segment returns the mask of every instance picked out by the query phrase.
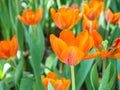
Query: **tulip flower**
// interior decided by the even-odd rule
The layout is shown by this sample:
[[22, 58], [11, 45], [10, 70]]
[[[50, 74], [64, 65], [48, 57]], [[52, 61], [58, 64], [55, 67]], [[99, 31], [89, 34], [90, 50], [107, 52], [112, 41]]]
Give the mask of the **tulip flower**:
[[83, 12], [84, 16], [88, 18], [89, 20], [93, 20], [98, 18], [99, 17], [101, 12], [104, 8], [104, 2], [102, 1], [93, 0], [89, 2], [83, 2], [82, 4]]
[[14, 36], [13, 35], [12, 40], [6, 40], [0, 41], [0, 59], [2, 59], [6, 60], [12, 58], [14, 58], [17, 52], [18, 48], [18, 44], [16, 36]]
[[39, 8], [35, 10], [37, 11], [33, 12], [29, 7], [27, 10], [23, 11], [22, 16], [18, 15], [18, 19], [22, 22], [27, 25], [35, 25], [39, 23], [41, 21], [43, 12], [43, 8]]
[[101, 55], [102, 59], [109, 58], [120, 58], [120, 38], [116, 38], [114, 42], [114, 45], [110, 46], [107, 50], [101, 50], [100, 52], [100, 57]]
[[102, 43], [103, 40], [101, 35], [97, 32], [98, 28], [98, 21], [96, 19], [92, 21], [88, 19], [85, 17], [84, 18], [82, 24], [83, 30], [88, 30], [89, 34], [93, 39], [94, 43], [94, 48], [97, 48], [95, 49], [99, 48]]
[[82, 13], [79, 12], [81, 11], [77, 8], [66, 7], [62, 7], [57, 10], [59, 11], [57, 11], [53, 8], [51, 8], [50, 12], [51, 10], [51, 15], [53, 20], [57, 26], [57, 27], [61, 29], [61, 30], [70, 29], [76, 24], [77, 24], [77, 23], [82, 17]]
[[112, 24], [116, 23], [119, 19], [120, 17], [120, 13], [113, 13], [108, 7], [105, 12], [105, 19], [106, 21], [111, 23]]
[[[53, 50], [60, 60], [62, 62], [71, 66], [73, 66], [77, 64], [82, 60], [84, 56], [86, 56], [90, 49], [92, 48], [93, 44], [93, 40], [91, 36], [90, 37], [87, 30], [85, 30], [83, 31], [75, 37], [73, 32], [69, 30], [65, 30], [61, 32], [59, 38], [52, 34], [50, 35], [50, 39], [51, 45]], [[92, 56], [91, 58], [93, 58]]]
[[[92, 21], [91, 21], [85, 17], [84, 18], [82, 22], [83, 31], [84, 30], [88, 30], [90, 32], [98, 30], [98, 23], [97, 19], [96, 19]], [[92, 29], [92, 30], [91, 31], [91, 29]]]
[[54, 72], [49, 72], [46, 77], [42, 75], [41, 78], [44, 85], [46, 89], [47, 90], [48, 90], [48, 82], [50, 82], [54, 88], [56, 90], [68, 90], [68, 89], [70, 85], [70, 80], [66, 80], [65, 78], [60, 78], [60, 80]]

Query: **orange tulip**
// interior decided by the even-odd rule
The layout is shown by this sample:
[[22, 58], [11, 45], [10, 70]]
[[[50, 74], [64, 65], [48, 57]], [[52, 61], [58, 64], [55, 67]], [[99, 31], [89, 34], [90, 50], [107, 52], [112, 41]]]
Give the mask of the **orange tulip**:
[[15, 35], [14, 37], [13, 35], [12, 40], [6, 40], [0, 41], [0, 59], [3, 59], [8, 60], [6, 59], [13, 58], [16, 54], [18, 49], [18, 45], [17, 40]]
[[35, 25], [39, 23], [41, 21], [43, 12], [43, 8], [39, 8], [35, 10], [37, 11], [33, 12], [32, 11], [29, 7], [27, 10], [23, 11], [22, 16], [18, 15], [18, 19], [22, 22], [27, 25]]
[[118, 74], [118, 79], [120, 82], [120, 74]]
[[70, 80], [65, 80], [67, 79], [63, 78], [58, 79], [57, 75], [53, 72], [49, 72], [45, 78], [45, 76], [41, 76], [42, 81], [46, 89], [47, 90], [48, 90], [48, 82], [50, 82], [54, 88], [56, 90], [68, 90], [68, 89], [70, 85]]
[[65, 30], [61, 32], [59, 37], [58, 39], [55, 35], [51, 34], [50, 36], [50, 40], [51, 44], [53, 50], [60, 60], [62, 62], [69, 65], [75, 65], [79, 63], [87, 54], [90, 49], [91, 49], [93, 45], [93, 41], [92, 37], [88, 35], [88, 31], [86, 30], [83, 31], [75, 37], [73, 32], [69, 30]]
[[82, 17], [82, 13], [80, 13], [80, 10], [76, 8], [73, 9], [69, 7], [61, 7], [61, 9], [60, 7], [56, 13], [56, 10], [52, 8], [51, 9], [51, 15], [53, 20], [59, 29], [60, 28], [62, 30], [67, 29], [71, 29], [76, 23], [77, 25], [77, 23]]
[[83, 13], [89, 20], [93, 20], [98, 18], [99, 17], [101, 12], [104, 8], [104, 2], [102, 1], [93, 0], [91, 1], [88, 3], [89, 2], [84, 2], [82, 3]]
[[[98, 30], [98, 21], [96, 19], [92, 21], [91, 21], [85, 17], [84, 18], [82, 24], [83, 30], [88, 30], [90, 32], [94, 30], [96, 30], [94, 31]], [[91, 29], [93, 30], [90, 30]]]
[[100, 34], [97, 32], [98, 28], [98, 21], [96, 19], [92, 21], [91, 21], [85, 17], [84, 18], [82, 24], [83, 30], [88, 30], [89, 34], [93, 39], [94, 43], [94, 48], [99, 48], [102, 43], [103, 40]]
[[113, 13], [108, 7], [105, 12], [105, 19], [106, 21], [111, 23], [112, 24], [116, 23], [119, 19], [120, 17], [120, 13]]

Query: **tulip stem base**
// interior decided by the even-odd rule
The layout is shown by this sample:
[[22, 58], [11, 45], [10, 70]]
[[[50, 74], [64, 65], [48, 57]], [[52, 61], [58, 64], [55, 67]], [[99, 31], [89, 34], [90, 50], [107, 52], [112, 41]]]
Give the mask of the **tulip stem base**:
[[72, 85], [72, 90], [75, 90], [75, 79], [74, 70], [74, 66], [71, 66], [71, 73]]
[[102, 75], [104, 73], [106, 66], [106, 59], [104, 59], [103, 62], [103, 66], [102, 69], [103, 67], [102, 71]]

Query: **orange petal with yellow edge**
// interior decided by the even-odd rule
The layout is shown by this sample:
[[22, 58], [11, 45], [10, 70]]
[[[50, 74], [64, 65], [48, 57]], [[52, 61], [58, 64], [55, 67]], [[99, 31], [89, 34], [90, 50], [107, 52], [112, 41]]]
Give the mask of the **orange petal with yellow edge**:
[[61, 56], [61, 61], [66, 64], [70, 65], [74, 65], [78, 64], [81, 60], [83, 58], [84, 54], [83, 52], [79, 50], [80, 49], [74, 46], [70, 46], [70, 47], [65, 48], [62, 53]]
[[63, 51], [67, 46], [65, 42], [55, 36], [56, 35], [51, 34], [50, 37], [50, 42], [53, 50], [57, 56], [61, 59], [61, 54]]
[[120, 58], [120, 53], [113, 53], [115, 54], [111, 54], [110, 53], [109, 58]]
[[118, 79], [120, 82], [120, 74], [118, 74]]
[[98, 32], [94, 31], [89, 34], [92, 36], [92, 37], [94, 41], [94, 47], [98, 49], [99, 47], [100, 49], [100, 45], [101, 45], [103, 40], [102, 37]]
[[[13, 36], [11, 42], [10, 46], [11, 50], [10, 48], [10, 53], [11, 57], [14, 57], [17, 52], [18, 48], [18, 42], [16, 36]], [[13, 49], [13, 47], [14, 47], [14, 48]]]
[[88, 54], [84, 57], [84, 60], [86, 60], [100, 56], [101, 53], [99, 52], [94, 52], [96, 53]]
[[70, 30], [65, 30], [61, 32], [59, 38], [63, 40], [67, 45], [74, 45], [75, 44], [75, 40], [74, 33]]
[[86, 43], [88, 39], [88, 32], [89, 31], [85, 30], [83, 31], [79, 34], [78, 35], [76, 38], [76, 42], [80, 50], [84, 50], [84, 46]]
[[88, 39], [84, 46], [84, 49], [83, 50], [86, 55], [93, 46], [94, 44], [93, 38], [90, 36], [88, 36]]

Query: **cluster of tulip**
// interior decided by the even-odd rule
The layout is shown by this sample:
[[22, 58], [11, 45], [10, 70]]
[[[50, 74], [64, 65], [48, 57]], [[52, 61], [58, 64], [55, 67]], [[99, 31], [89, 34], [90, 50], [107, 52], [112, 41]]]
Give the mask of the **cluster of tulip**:
[[[50, 35], [50, 40], [51, 46], [55, 54], [59, 59], [62, 63], [69, 65], [71, 68], [71, 81], [64, 78], [59, 79], [55, 73], [53, 72], [49, 72], [45, 78], [42, 74], [41, 79], [46, 89], [47, 90], [48, 90], [48, 86], [49, 82], [51, 83], [55, 90], [67, 90], [69, 87], [71, 82], [72, 84], [72, 90], [76, 90], [75, 87], [75, 83], [74, 66], [75, 66], [80, 63], [81, 60], [89, 60], [92, 58], [101, 57], [103, 61], [107, 59], [105, 58], [120, 58], [120, 38], [116, 38], [111, 46], [105, 46], [103, 42], [105, 42], [104, 41], [101, 35], [98, 31], [99, 26], [98, 19], [102, 12], [104, 8], [104, 1], [102, 0], [92, 0], [89, 2], [84, 1], [82, 4], [82, 8], [81, 12], [77, 4], [72, 4], [72, 6], [70, 7], [60, 7], [57, 11], [53, 8], [50, 9], [51, 16], [53, 20], [56, 25], [61, 31], [58, 37], [53, 34]], [[12, 40], [4, 40], [0, 42], [0, 59], [2, 59], [7, 60], [12, 58], [15, 57], [18, 50], [18, 42], [16, 36], [13, 36]], [[29, 7], [27, 10], [23, 11], [22, 16], [18, 15], [18, 19], [23, 23], [28, 26], [30, 26], [34, 27], [42, 20], [43, 8], [38, 8], [34, 13]], [[104, 17], [106, 21], [106, 23], [111, 24], [119, 23], [118, 24], [119, 28], [120, 26], [120, 13], [114, 13], [108, 8], [106, 9], [105, 10]], [[82, 22], [82, 30], [79, 34], [75, 35], [75, 34], [72, 30], [73, 27], [81, 20]], [[95, 52], [89, 54], [89, 52], [94, 48]], [[118, 74], [118, 78], [120, 81], [120, 77]]]

